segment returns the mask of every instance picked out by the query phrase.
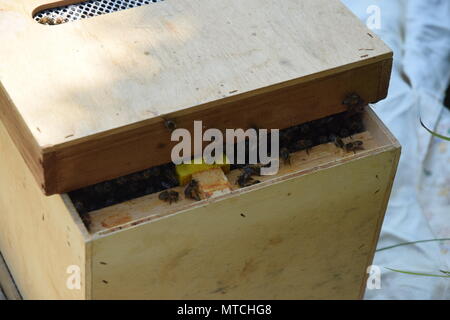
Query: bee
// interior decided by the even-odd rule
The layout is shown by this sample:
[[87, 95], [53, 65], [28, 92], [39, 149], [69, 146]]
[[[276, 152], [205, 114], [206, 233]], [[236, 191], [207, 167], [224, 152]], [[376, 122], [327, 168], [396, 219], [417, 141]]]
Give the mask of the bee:
[[144, 192], [146, 195], [151, 194], [155, 192], [155, 188], [154, 187], [150, 185], [151, 186], [148, 186], [145, 188], [145, 192]]
[[126, 184], [128, 181], [127, 177], [126, 176], [122, 176], [118, 178], [115, 181], [116, 184], [121, 186]]
[[358, 141], [353, 141], [345, 145], [345, 150], [348, 152], [353, 151], [356, 155], [356, 151], [359, 150], [364, 150], [363, 143], [363, 141], [356, 140]]
[[81, 201], [78, 200], [73, 202], [75, 208], [80, 215], [82, 215], [86, 213], [87, 211], [84, 205]]
[[261, 167], [257, 165], [247, 165], [242, 168], [243, 172], [249, 174], [251, 176], [255, 175], [257, 176], [261, 176]]
[[173, 187], [178, 185], [178, 180], [176, 176], [175, 175], [173, 168], [168, 167], [163, 170], [161, 178], [163, 182], [164, 184], [164, 182], [169, 185], [170, 185]]
[[159, 176], [161, 173], [161, 169], [158, 167], [152, 167], [154, 168], [147, 169], [142, 172], [142, 176], [144, 179], [148, 179], [152, 177]]
[[40, 18], [38, 22], [41, 24], [49, 24], [50, 20], [50, 18], [48, 17], [44, 17]]
[[335, 142], [336, 147], [343, 149], [344, 149], [345, 145], [345, 144], [341, 138], [339, 137], [335, 137], [334, 144]]
[[117, 203], [116, 199], [112, 198], [107, 198], [109, 199], [106, 199], [104, 203], [105, 207], [111, 206], [115, 204], [116, 203]]
[[352, 93], [346, 97], [342, 103], [348, 107], [349, 115], [351, 115], [361, 113], [364, 111], [365, 102], [358, 94], [354, 93]]
[[192, 179], [185, 189], [184, 192], [186, 198], [191, 199], [198, 201], [201, 201], [199, 188], [198, 181], [194, 179]]
[[339, 136], [342, 138], [351, 136], [350, 135], [350, 131], [346, 128], [341, 128], [339, 132]]
[[77, 200], [73, 202], [74, 206], [79, 214], [82, 221], [88, 230], [91, 223], [91, 219], [89, 214], [88, 213], [89, 210], [87, 209], [82, 201], [78, 200]]
[[280, 159], [282, 159], [285, 164], [291, 164], [291, 158], [289, 150], [286, 148], [281, 148], [280, 151]]
[[126, 192], [128, 195], [132, 195], [138, 193], [140, 189], [140, 184], [138, 182], [134, 181], [129, 181], [126, 186]]
[[364, 131], [364, 125], [360, 116], [353, 116], [355, 117], [351, 117], [348, 121], [348, 124], [347, 124], [350, 131], [351, 131], [354, 133], [358, 133]]
[[157, 183], [164, 189], [169, 189], [175, 187], [179, 185], [178, 180], [175, 175], [173, 168], [167, 167], [162, 170], [160, 177], [159, 175], [158, 177], [157, 175], [158, 179]]
[[315, 136], [326, 135], [328, 134], [327, 129], [327, 127], [322, 125], [315, 128]]
[[341, 120], [340, 122], [340, 117], [336, 117], [332, 122], [328, 123], [327, 127], [326, 125], [328, 135], [329, 134], [331, 133], [335, 133], [339, 132], [342, 122]]
[[312, 141], [308, 139], [301, 139], [303, 140], [299, 140], [296, 144], [297, 148], [299, 148], [301, 150], [306, 150], [306, 152], [309, 156], [309, 153], [312, 148], [314, 144], [313, 141]]
[[111, 192], [113, 188], [111, 182], [107, 181], [106, 182], [100, 183], [95, 185], [93, 190], [99, 194], [106, 194]]
[[56, 25], [61, 24], [65, 22], [65, 19], [61, 17], [56, 17], [54, 20], [54, 24]]
[[145, 170], [141, 172], [142, 179], [147, 180], [152, 177], [152, 171], [151, 171], [148, 169]]
[[336, 141], [337, 135], [333, 133], [331, 133], [328, 137], [328, 141], [336, 143]]
[[323, 135], [318, 138], [319, 144], [324, 144], [328, 142], [328, 136], [324, 135]]
[[347, 152], [353, 151], [356, 155], [356, 151], [359, 150], [364, 150], [363, 143], [363, 141], [357, 140], [358, 141], [353, 141], [349, 143], [344, 143], [342, 139], [339, 137], [338, 136], [335, 140], [335, 145], [339, 148], [343, 149]]
[[318, 120], [318, 125], [322, 127], [322, 126], [326, 126], [333, 122], [334, 121], [334, 117], [332, 116], [331, 116]]
[[296, 128], [289, 128], [280, 132], [280, 137], [281, 145], [286, 146], [286, 145], [290, 145], [293, 139], [294, 141], [296, 133]]
[[307, 123], [300, 125], [300, 132], [303, 134], [308, 134], [310, 131], [310, 125]]
[[168, 204], [172, 204], [174, 202], [178, 202], [179, 198], [179, 193], [175, 191], [169, 190], [171, 191], [166, 190], [166, 191], [161, 192], [158, 197], [160, 200], [170, 203]]
[[89, 214], [85, 213], [86, 214], [81, 214], [80, 216], [82, 220], [82, 221], [87, 229], [89, 230], [90, 226], [92, 223], [91, 219]]
[[258, 180], [254, 180], [249, 172], [244, 171], [238, 178], [236, 183], [237, 183], [241, 188], [250, 186], [256, 184], [261, 182]]
[[144, 179], [142, 173], [134, 173], [128, 176], [128, 177], [130, 181], [138, 182]]

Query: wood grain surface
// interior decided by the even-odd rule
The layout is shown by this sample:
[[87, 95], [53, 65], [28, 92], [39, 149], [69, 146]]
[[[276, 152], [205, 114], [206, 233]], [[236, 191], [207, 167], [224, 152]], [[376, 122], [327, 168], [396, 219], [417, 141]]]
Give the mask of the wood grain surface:
[[[342, 110], [341, 100], [350, 92], [356, 91], [368, 102], [375, 102], [386, 96], [393, 52], [337, 0], [288, 0], [277, 2], [266, 0], [232, 0], [224, 2], [219, 0], [165, 1], [83, 20], [52, 26], [42, 25], [31, 19], [34, 11], [56, 5], [43, 0], [0, 0], [0, 42], [5, 44], [0, 52], [0, 115], [43, 190], [48, 194], [59, 193], [162, 163], [170, 160], [169, 133], [163, 131], [163, 119], [176, 118], [181, 126], [188, 127], [192, 118], [217, 124], [217, 115], [221, 116], [220, 123], [231, 128], [257, 125], [261, 127], [284, 128], [296, 121], [306, 121]], [[58, 1], [57, 5], [72, 3], [78, 1]]]

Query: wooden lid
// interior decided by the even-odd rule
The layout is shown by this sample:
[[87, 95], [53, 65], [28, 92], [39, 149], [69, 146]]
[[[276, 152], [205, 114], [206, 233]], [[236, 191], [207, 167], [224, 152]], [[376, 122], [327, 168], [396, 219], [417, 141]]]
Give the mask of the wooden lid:
[[[168, 0], [118, 12], [53, 26], [39, 24], [31, 18], [38, 8], [49, 7], [50, 0], [0, 0], [0, 95], [0, 115], [24, 158], [46, 194], [62, 193], [170, 161], [171, 146], [170, 133], [164, 126], [164, 121], [171, 118], [179, 127], [192, 128], [194, 120], [203, 120], [204, 127], [225, 128], [283, 128], [346, 110], [341, 102], [348, 93], [356, 92], [368, 102], [375, 102], [386, 97], [392, 62], [392, 51], [337, 0], [228, 0]], [[57, 1], [59, 5], [78, 1]]]

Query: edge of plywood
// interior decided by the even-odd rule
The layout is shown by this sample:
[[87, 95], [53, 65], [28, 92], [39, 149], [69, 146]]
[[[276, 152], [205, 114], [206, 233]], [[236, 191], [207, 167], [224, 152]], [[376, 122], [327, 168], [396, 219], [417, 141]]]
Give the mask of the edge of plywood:
[[[0, 144], [2, 165], [0, 169], [2, 178], [0, 182], [0, 224], [1, 228], [0, 237], [0, 249], [10, 268], [11, 273], [21, 293], [25, 299], [84, 299], [89, 296], [90, 281], [85, 283], [85, 279], [89, 279], [91, 271], [89, 266], [86, 262], [90, 261], [88, 242], [91, 238], [78, 215], [66, 195], [49, 197], [44, 196], [41, 191], [35, 183], [34, 178], [26, 164], [16, 145], [8, 133], [4, 125], [0, 123]], [[71, 266], [79, 266], [81, 283], [79, 289], [66, 286], [71, 277], [77, 271]]]
[[380, 208], [380, 212], [379, 219], [377, 223], [377, 231], [374, 236], [372, 241], [371, 252], [368, 257], [368, 260], [366, 264], [365, 276], [364, 280], [361, 285], [359, 296], [360, 299], [363, 299], [365, 294], [367, 281], [369, 274], [366, 272], [368, 267], [371, 265], [375, 256], [376, 248], [387, 209], [388, 204], [394, 183], [401, 154], [401, 146], [399, 142], [386, 126], [376, 114], [372, 109], [368, 114], [370, 118], [372, 118], [377, 125], [381, 132], [389, 139], [392, 144], [392, 151], [394, 154], [392, 160], [393, 162], [390, 175], [391, 179], [385, 193], [382, 207]]
[[10, 300], [22, 300], [22, 298], [14, 281], [7, 265], [0, 251], [0, 291], [2, 291], [7, 299]]
[[39, 184], [43, 189], [43, 184], [45, 180], [44, 174], [42, 149], [34, 138], [31, 132], [16, 108], [5, 89], [0, 80], [0, 118], [24, 160]]
[[384, 197], [383, 204], [380, 210], [379, 218], [377, 222], [376, 231], [373, 238], [371, 246], [371, 252], [369, 253], [367, 263], [366, 262], [365, 276], [361, 285], [359, 296], [359, 299], [363, 299], [365, 294], [367, 281], [369, 275], [367, 272], [367, 268], [372, 264], [375, 254], [378, 241], [381, 231], [382, 226], [386, 213], [387, 208], [396, 174], [401, 151], [400, 145], [395, 145], [396, 149], [392, 150], [393, 156], [392, 160], [393, 162], [390, 175], [391, 177], [390, 182], [386, 190]]

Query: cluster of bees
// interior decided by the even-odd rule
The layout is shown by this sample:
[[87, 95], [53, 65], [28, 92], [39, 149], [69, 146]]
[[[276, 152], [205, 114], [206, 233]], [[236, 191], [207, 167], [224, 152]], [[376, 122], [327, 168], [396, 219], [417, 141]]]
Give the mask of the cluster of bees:
[[[194, 179], [192, 179], [187, 185], [184, 190], [184, 192], [185, 198], [190, 199], [197, 201], [201, 201], [198, 181]], [[177, 191], [169, 190], [165, 190], [159, 194], [159, 199], [168, 203], [171, 204], [179, 201], [179, 194]]]
[[[139, 172], [70, 192], [69, 194], [77, 210], [82, 216], [89, 212], [146, 195], [160, 192], [159, 200], [172, 204], [180, 200], [179, 192], [169, 190], [179, 185], [175, 172], [174, 164], [166, 164], [161, 166], [155, 167]], [[286, 164], [290, 165], [290, 154], [304, 150], [308, 153], [315, 146], [331, 142], [348, 153], [364, 149], [362, 141], [355, 140], [345, 143], [342, 139], [350, 137], [365, 130], [362, 119], [361, 107], [362, 103], [349, 97], [348, 105], [353, 107], [346, 112], [295, 126], [280, 131], [280, 159]], [[242, 171], [238, 177], [236, 183], [241, 188], [250, 186], [261, 182], [253, 177], [261, 175], [261, 165], [257, 165], [245, 163], [240, 165], [232, 165], [231, 170], [238, 169]], [[200, 195], [197, 180], [192, 180], [184, 189], [184, 198], [200, 201]], [[267, 147], [270, 153], [270, 143]]]
[[49, 25], [58, 25], [64, 23], [68, 21], [67, 18], [66, 18], [59, 16], [53, 17], [46, 16], [39, 18], [38, 21], [40, 24]]
[[[280, 131], [280, 145], [279, 156], [281, 161], [285, 164], [290, 165], [292, 153], [304, 150], [308, 154], [313, 147], [330, 142], [347, 152], [355, 152], [358, 150], [364, 150], [363, 141], [357, 140], [353, 140], [345, 144], [342, 138], [352, 138], [352, 136], [365, 130], [362, 119], [362, 113], [358, 110], [357, 112], [353, 111], [349, 111], [292, 127]], [[261, 182], [252, 178], [255, 176], [260, 176], [261, 165], [253, 165], [245, 164], [243, 165], [233, 165], [231, 169], [240, 169], [241, 173], [236, 182], [241, 187], [245, 187]], [[270, 144], [266, 147], [270, 151]]]
[[[296, 126], [280, 131], [280, 150], [279, 155], [281, 160], [286, 164], [290, 165], [290, 154], [304, 149], [309, 155], [309, 151], [315, 146], [331, 142], [347, 152], [355, 152], [358, 150], [364, 150], [363, 141], [357, 140], [353, 140], [345, 144], [343, 139], [364, 131], [361, 112], [347, 112]], [[250, 186], [261, 182], [253, 177], [261, 176], [261, 171], [262, 165], [246, 163], [242, 165], [233, 165], [231, 169], [240, 169], [241, 173], [236, 180], [236, 184], [241, 188]], [[190, 199], [199, 200], [198, 191], [198, 182], [192, 180], [185, 190], [185, 197]], [[171, 204], [179, 200], [179, 192], [166, 190], [159, 194], [159, 199]], [[247, 145], [246, 150], [250, 150]], [[268, 144], [267, 148], [271, 147]]]
[[172, 164], [165, 164], [111, 180], [100, 183], [70, 192], [69, 196], [78, 212], [82, 215], [89, 212], [143, 196], [167, 190], [179, 185], [178, 179], [175, 174], [175, 166]]
[[[256, 184], [260, 182], [259, 180], [254, 180], [252, 177], [256, 175], [261, 176], [261, 166], [257, 165], [247, 165], [242, 168], [243, 173], [238, 177], [237, 184], [241, 187], [245, 187]], [[185, 198], [197, 201], [201, 201], [198, 180], [192, 179], [187, 185], [184, 190], [184, 194]], [[178, 202], [180, 198], [179, 193], [173, 190], [165, 190], [159, 194], [159, 199], [170, 204]]]

